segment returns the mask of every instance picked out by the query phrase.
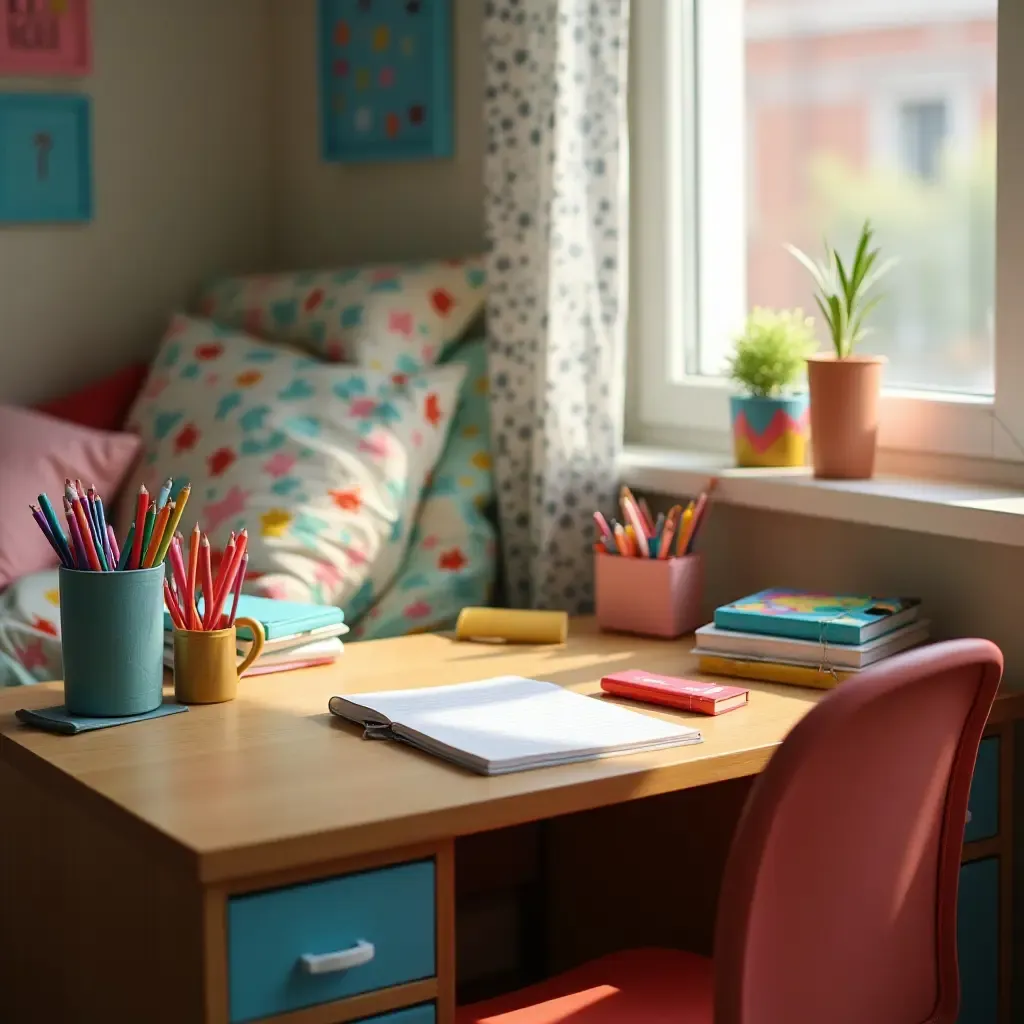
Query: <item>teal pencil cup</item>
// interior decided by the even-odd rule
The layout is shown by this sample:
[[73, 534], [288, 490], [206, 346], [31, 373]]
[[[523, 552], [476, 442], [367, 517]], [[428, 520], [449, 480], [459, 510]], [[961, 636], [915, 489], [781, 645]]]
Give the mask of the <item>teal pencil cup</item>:
[[163, 603], [164, 567], [146, 569], [120, 572], [91, 572], [59, 568], [59, 580], [65, 703], [71, 714], [99, 717], [120, 717], [148, 713], [162, 703], [164, 630]]

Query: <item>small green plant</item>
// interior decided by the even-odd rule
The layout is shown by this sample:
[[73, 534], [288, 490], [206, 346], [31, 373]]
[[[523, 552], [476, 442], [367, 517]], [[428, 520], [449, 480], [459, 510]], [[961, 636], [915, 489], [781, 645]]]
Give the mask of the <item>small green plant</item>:
[[828, 326], [836, 357], [842, 359], [851, 356], [855, 347], [868, 332], [864, 325], [866, 318], [885, 295], [867, 297], [867, 293], [896, 263], [894, 259], [876, 266], [880, 250], [870, 248], [873, 231], [869, 221], [864, 221], [852, 264], [847, 270], [838, 251], [825, 240], [826, 260], [818, 263], [799, 249], [791, 245], [786, 246], [787, 250], [809, 271], [818, 289], [815, 300]]
[[753, 397], [776, 397], [792, 389], [803, 376], [807, 357], [817, 348], [813, 319], [806, 317], [801, 309], [780, 311], [756, 307], [748, 316], [743, 332], [735, 340], [734, 352], [729, 363], [729, 375]]

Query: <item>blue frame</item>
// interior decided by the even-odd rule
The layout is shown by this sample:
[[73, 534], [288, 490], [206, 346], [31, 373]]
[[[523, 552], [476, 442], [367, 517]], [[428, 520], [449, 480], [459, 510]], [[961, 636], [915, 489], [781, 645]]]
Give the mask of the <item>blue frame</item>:
[[0, 93], [0, 224], [83, 223], [93, 218], [93, 188], [91, 103], [88, 97], [75, 94]]
[[[451, 0], [319, 0], [317, 53], [322, 157], [327, 162], [393, 161], [452, 157], [454, 149]], [[347, 26], [343, 43], [338, 37], [342, 23]], [[375, 32], [383, 33], [386, 41], [379, 46]]]

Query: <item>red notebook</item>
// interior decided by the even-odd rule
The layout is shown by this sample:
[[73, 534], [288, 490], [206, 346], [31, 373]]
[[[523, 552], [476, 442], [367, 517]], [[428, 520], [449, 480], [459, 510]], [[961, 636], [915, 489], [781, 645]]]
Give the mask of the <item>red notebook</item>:
[[738, 687], [722, 685], [660, 675], [639, 670], [631, 670], [602, 677], [601, 689], [610, 694], [646, 702], [665, 705], [693, 712], [710, 715], [717, 715], [747, 705], [749, 690]]

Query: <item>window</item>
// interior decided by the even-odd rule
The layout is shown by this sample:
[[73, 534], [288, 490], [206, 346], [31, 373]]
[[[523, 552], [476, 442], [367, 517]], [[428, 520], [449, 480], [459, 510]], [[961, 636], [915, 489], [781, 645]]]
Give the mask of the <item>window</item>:
[[945, 102], [941, 101], [909, 102], [901, 104], [899, 114], [900, 145], [903, 171], [908, 175], [929, 183], [935, 183], [940, 179], [941, 166], [947, 134], [947, 110]]
[[[899, 260], [862, 350], [887, 356], [883, 446], [1018, 459], [1024, 456], [1024, 360], [1012, 340], [1024, 336], [1024, 289], [1008, 282], [996, 317], [997, 39], [1024, 30], [1024, 14], [987, 0], [633, 0], [632, 120], [633, 272], [628, 430], [631, 440], [717, 446], [727, 439], [727, 383], [722, 377], [725, 358], [746, 311], [754, 306], [815, 308], [809, 276], [782, 248], [786, 241], [818, 254], [822, 238], [848, 246], [865, 218], [871, 218], [880, 246]], [[1009, 183], [1024, 181], [1024, 129], [1012, 123], [1010, 96], [1024, 97], [1024, 71], [1018, 58], [998, 70], [1005, 111], [998, 130], [1022, 137], [1000, 157], [1000, 258], [1024, 269], [1024, 246], [1009, 229], [1023, 203]]]

